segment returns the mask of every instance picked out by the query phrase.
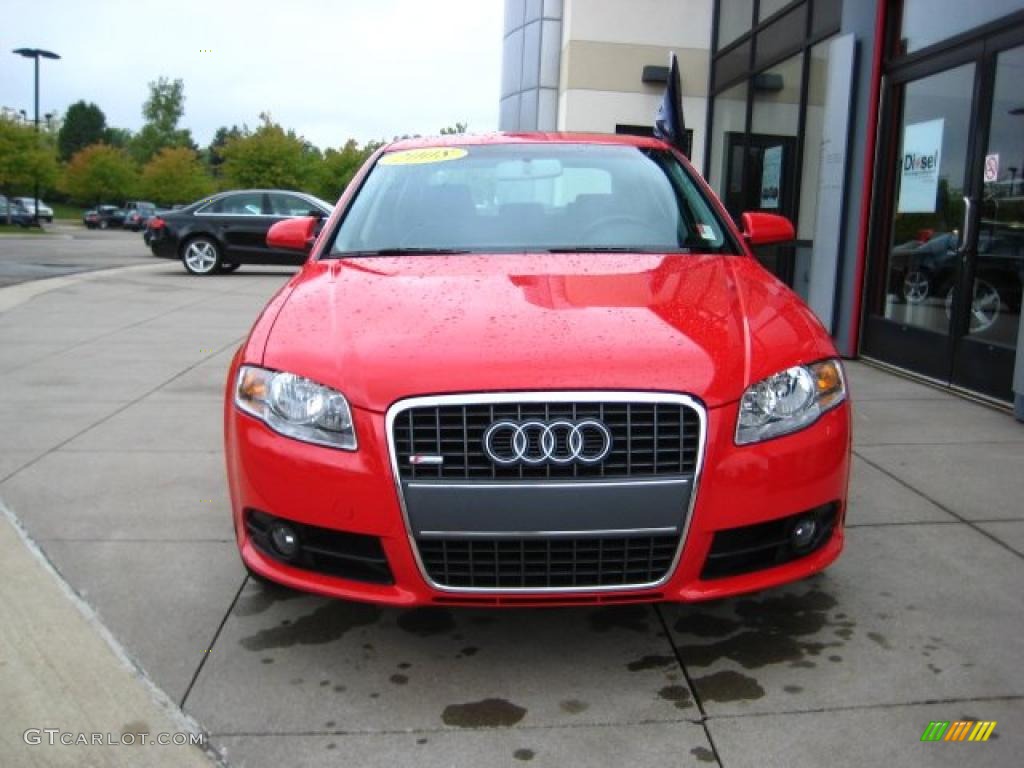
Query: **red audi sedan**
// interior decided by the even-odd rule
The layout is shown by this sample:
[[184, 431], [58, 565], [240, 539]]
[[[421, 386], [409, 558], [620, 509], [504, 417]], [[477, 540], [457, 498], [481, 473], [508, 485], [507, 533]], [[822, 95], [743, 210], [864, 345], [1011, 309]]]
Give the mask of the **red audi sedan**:
[[303, 268], [269, 302], [230, 366], [225, 406], [226, 459], [236, 535], [243, 562], [256, 577], [328, 596], [379, 603], [507, 606], [698, 600], [750, 592], [806, 577], [834, 562], [842, 549], [850, 457], [850, 409], [843, 369], [828, 334], [798, 297], [759, 265], [749, 247], [793, 239], [792, 224], [774, 215], [745, 213], [742, 233], [682, 155], [658, 139], [582, 134], [498, 134], [395, 142], [370, 157], [325, 223], [311, 218], [281, 221], [267, 235], [272, 246], [310, 252]]

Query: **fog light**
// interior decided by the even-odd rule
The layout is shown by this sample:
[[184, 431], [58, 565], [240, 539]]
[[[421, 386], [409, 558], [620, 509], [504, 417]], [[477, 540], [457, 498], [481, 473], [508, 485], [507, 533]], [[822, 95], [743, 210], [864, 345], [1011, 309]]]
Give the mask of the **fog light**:
[[797, 520], [792, 530], [790, 539], [792, 548], [797, 551], [806, 549], [813, 543], [817, 530], [817, 523], [813, 518], [807, 517], [802, 517]]
[[299, 550], [299, 540], [296, 531], [289, 525], [282, 523], [275, 523], [272, 527], [270, 533], [271, 542], [274, 548], [280, 556], [286, 559], [291, 559], [295, 557]]

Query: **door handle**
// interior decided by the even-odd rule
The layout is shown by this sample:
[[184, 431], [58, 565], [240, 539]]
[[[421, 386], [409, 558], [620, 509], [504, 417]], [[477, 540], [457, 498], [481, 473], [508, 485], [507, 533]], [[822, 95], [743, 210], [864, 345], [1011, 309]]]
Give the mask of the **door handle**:
[[967, 250], [970, 237], [970, 225], [972, 217], [973, 201], [971, 197], [965, 196], [963, 198], [965, 205], [963, 224], [961, 234], [961, 241], [957, 253], [962, 256], [966, 255]]

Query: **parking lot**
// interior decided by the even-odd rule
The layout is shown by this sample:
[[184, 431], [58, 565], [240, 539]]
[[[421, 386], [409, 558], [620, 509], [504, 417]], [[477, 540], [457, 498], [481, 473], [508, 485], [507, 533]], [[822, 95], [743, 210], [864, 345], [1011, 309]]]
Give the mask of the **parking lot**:
[[145, 247], [140, 233], [122, 230], [90, 231], [74, 222], [58, 221], [45, 226], [45, 235], [29, 232], [0, 235], [0, 287], [37, 280], [121, 266], [137, 265], [144, 262], [149, 253]]
[[[287, 270], [245, 268], [232, 275], [191, 279], [176, 262], [154, 262], [136, 234], [108, 233], [63, 239], [0, 238], [0, 275], [32, 272], [32, 263], [115, 268], [48, 284], [41, 282], [0, 289], [0, 359], [4, 372], [0, 419], [0, 497], [75, 591], [79, 593], [148, 676], [202, 726], [231, 766], [408, 765], [683, 766], [1016, 765], [1024, 721], [1024, 427], [1008, 415], [853, 361], [848, 367], [855, 410], [855, 459], [846, 552], [828, 572], [784, 589], [706, 604], [529, 610], [383, 609], [262, 587], [246, 578], [233, 542], [221, 447], [222, 388], [228, 361], [266, 300], [287, 277]], [[921, 743], [922, 731], [933, 720], [996, 720], [994, 735], [985, 743]], [[2, 728], [19, 735], [30, 724], [10, 721]], [[26, 752], [11, 765], [31, 764], [41, 754]]]

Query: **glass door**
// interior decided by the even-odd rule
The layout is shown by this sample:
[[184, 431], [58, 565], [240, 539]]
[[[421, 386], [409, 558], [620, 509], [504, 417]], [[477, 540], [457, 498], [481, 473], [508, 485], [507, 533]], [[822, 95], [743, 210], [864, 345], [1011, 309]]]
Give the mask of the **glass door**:
[[887, 229], [877, 241], [883, 258], [878, 258], [864, 341], [865, 352], [892, 363], [948, 382], [952, 352], [951, 308], [946, 300], [960, 278], [963, 226], [969, 199], [969, 147], [977, 65], [970, 61], [896, 85], [892, 91], [889, 143], [898, 150], [893, 155], [886, 203]]
[[952, 376], [952, 383], [1002, 399], [1011, 399], [1010, 386], [1020, 323], [1022, 284], [1024, 278], [1024, 151], [1024, 45], [992, 52], [986, 58], [994, 73], [987, 112], [982, 115], [981, 132], [988, 135], [979, 139], [981, 172], [976, 231], [968, 233], [967, 268], [959, 286], [945, 297], [947, 315], [956, 315], [960, 322], [954, 329], [957, 339]]
[[1024, 30], [1018, 29], [973, 41], [893, 71], [883, 107], [881, 144], [889, 153], [881, 155], [871, 237], [872, 249], [862, 347], [865, 354], [941, 381], [1006, 401], [1012, 400], [1011, 383], [1020, 320], [1024, 259], [1024, 92]]

